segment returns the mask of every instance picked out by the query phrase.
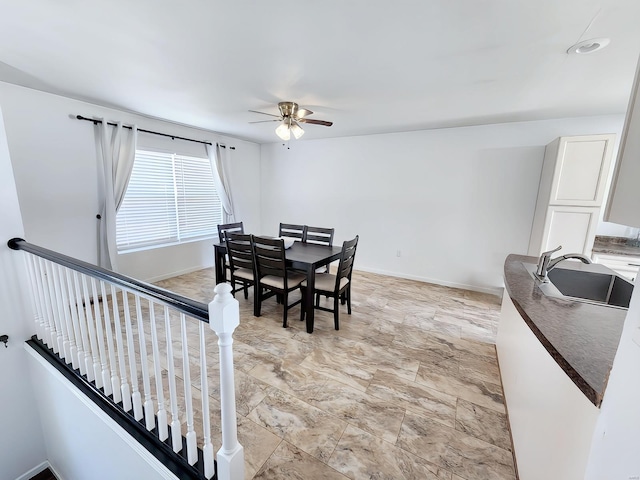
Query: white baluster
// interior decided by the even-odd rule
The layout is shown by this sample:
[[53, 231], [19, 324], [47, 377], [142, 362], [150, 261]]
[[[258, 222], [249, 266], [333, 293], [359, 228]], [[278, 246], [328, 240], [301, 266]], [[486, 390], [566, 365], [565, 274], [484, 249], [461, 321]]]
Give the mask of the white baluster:
[[111, 385], [111, 392], [113, 396], [113, 402], [118, 403], [121, 401], [120, 380], [117, 373], [116, 354], [113, 339], [113, 334], [109, 309], [109, 304], [104, 281], [100, 281], [101, 293], [103, 301], [104, 322], [105, 326], [107, 343], [107, 347], [111, 377], [110, 379]]
[[66, 309], [64, 304], [64, 300], [62, 296], [62, 289], [60, 279], [60, 269], [61, 267], [54, 263], [52, 266], [52, 274], [56, 303], [56, 308], [62, 333], [62, 350], [64, 353], [63, 357], [66, 363], [68, 364], [72, 363], [70, 339], [69, 341], [67, 324], [65, 316]]
[[96, 283], [96, 279], [92, 277], [91, 281], [93, 300], [94, 312], [96, 324], [97, 341], [98, 345], [101, 366], [102, 386], [105, 394], [108, 395], [112, 393], [110, 379], [111, 375], [108, 367], [104, 341], [104, 333], [100, 308], [100, 298], [98, 295]]
[[45, 326], [43, 317], [41, 300], [37, 284], [36, 277], [37, 272], [36, 272], [33, 255], [24, 252], [25, 265], [27, 270], [31, 286], [31, 293], [33, 308], [34, 319], [36, 326], [36, 331], [37, 337], [41, 340], [43, 340], [45, 333]]
[[45, 307], [46, 315], [50, 329], [50, 338], [47, 344], [53, 349], [54, 353], [59, 353], [58, 336], [58, 331], [59, 331], [56, 320], [52, 298], [53, 291], [51, 278], [49, 274], [49, 262], [40, 258], [39, 261], [42, 274], [43, 288], [43, 296], [46, 308]]
[[52, 346], [51, 341], [53, 333], [53, 328], [50, 323], [51, 319], [50, 315], [47, 309], [47, 302], [45, 296], [45, 289], [44, 285], [45, 279], [45, 275], [43, 269], [42, 259], [37, 257], [31, 256], [34, 264], [35, 280], [37, 288], [40, 307], [40, 312], [44, 326], [42, 341], [47, 345]]
[[187, 337], [186, 318], [185, 313], [180, 313], [181, 324], [182, 346], [182, 356], [185, 399], [185, 408], [187, 416], [187, 432], [186, 436], [187, 452], [187, 457], [188, 463], [192, 465], [196, 463], [197, 459], [197, 441], [194, 429], [194, 421], [192, 399], [191, 380]]
[[62, 316], [59, 309], [58, 295], [56, 285], [57, 275], [54, 274], [54, 270], [55, 266], [50, 262], [47, 262], [46, 266], [47, 272], [47, 279], [49, 294], [51, 309], [56, 328], [56, 341], [58, 349], [58, 353], [61, 357], [66, 359], [67, 351], [65, 351]]
[[203, 448], [204, 474], [208, 480], [215, 474], [214, 453], [211, 437], [211, 424], [209, 402], [209, 393], [206, 356], [205, 322], [199, 322], [200, 346], [200, 367], [201, 381], [202, 403], [203, 438], [204, 442]]
[[165, 306], [164, 311], [166, 332], [167, 354], [167, 371], [170, 397], [171, 417], [172, 415], [171, 429], [172, 447], [174, 452], [177, 453], [182, 450], [181, 424], [180, 423], [177, 402], [177, 393], [175, 375], [174, 359], [169, 308]]
[[148, 361], [145, 336], [144, 331], [144, 324], [142, 316], [140, 301], [140, 297], [136, 294], [135, 298], [136, 302], [136, 311], [138, 331], [140, 351], [141, 367], [143, 379], [144, 398], [144, 405], [145, 426], [149, 431], [155, 428], [155, 422], [153, 401], [150, 392], [151, 388], [148, 367]]
[[85, 310], [87, 322], [89, 339], [90, 343], [92, 360], [92, 367], [87, 376], [90, 381], [94, 380], [97, 387], [100, 388], [103, 386], [101, 373], [100, 362], [98, 356], [98, 347], [96, 339], [95, 325], [93, 320], [93, 316], [89, 292], [87, 284], [87, 277], [82, 274], [83, 298], [83, 305]]
[[112, 306], [114, 318], [114, 324], [118, 354], [118, 361], [121, 381], [120, 388], [121, 395], [120, 397], [125, 411], [130, 411], [132, 407], [131, 398], [131, 393], [129, 383], [127, 382], [125, 356], [124, 355], [124, 345], [122, 335], [122, 329], [118, 304], [117, 292], [113, 284], [111, 285], [111, 290]]
[[244, 453], [242, 445], [237, 441], [237, 422], [235, 400], [235, 388], [232, 345], [233, 341], [232, 335], [235, 329], [239, 324], [239, 303], [231, 294], [231, 286], [225, 283], [216, 285], [214, 291], [216, 295], [209, 305], [209, 312], [210, 326], [216, 333], [218, 337], [220, 364], [220, 390], [222, 433], [222, 446], [217, 454], [218, 479], [223, 480], [244, 479]]
[[44, 322], [42, 318], [40, 302], [38, 296], [38, 287], [36, 286], [35, 275], [35, 268], [33, 264], [33, 256], [27, 252], [23, 252], [24, 264], [26, 270], [29, 277], [29, 282], [31, 286], [31, 302], [33, 306], [33, 320], [36, 325], [36, 335], [41, 341], [44, 331]]
[[78, 357], [74, 328], [70, 311], [72, 307], [69, 300], [70, 296], [68, 290], [65, 278], [66, 267], [58, 266], [58, 273], [60, 293], [60, 299], [61, 301], [60, 306], [63, 311], [69, 345], [70, 358], [73, 369], [78, 369]]
[[80, 288], [80, 282], [78, 277], [78, 273], [74, 271], [73, 276], [77, 310], [82, 342], [84, 359], [80, 359], [81, 366], [80, 370], [83, 375], [86, 375], [89, 381], [93, 380], [95, 377], [93, 374], [93, 368], [91, 354], [91, 348], [88, 337], [87, 330], [87, 322], [85, 317], [83, 299]]
[[78, 368], [83, 376], [86, 372], [85, 356], [84, 352], [83, 339], [81, 334], [80, 325], [78, 318], [78, 300], [75, 294], [75, 287], [71, 277], [71, 269], [65, 269], [66, 279], [66, 283], [68, 287], [68, 294], [71, 317], [74, 334]]
[[158, 406], [157, 416], [158, 430], [158, 438], [163, 441], [168, 438], [168, 432], [167, 413], [165, 406], [164, 387], [163, 387], [161, 366], [158, 342], [157, 329], [154, 306], [153, 302], [150, 299], [149, 303], [152, 344], [153, 359], [156, 382], [156, 387]]
[[127, 346], [129, 361], [131, 385], [132, 389], [132, 400], [134, 417], [137, 421], [143, 418], [141, 396], [139, 391], [137, 370], [133, 334], [131, 324], [131, 318], [128, 298], [128, 294], [123, 290], [122, 292], [123, 306], [125, 317], [125, 326], [127, 341]]

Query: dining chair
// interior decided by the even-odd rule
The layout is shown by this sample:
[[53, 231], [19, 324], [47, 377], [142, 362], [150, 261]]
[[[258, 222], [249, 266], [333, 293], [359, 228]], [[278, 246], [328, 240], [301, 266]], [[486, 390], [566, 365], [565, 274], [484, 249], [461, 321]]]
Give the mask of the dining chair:
[[[233, 296], [239, 290], [243, 290], [245, 299], [248, 299], [248, 288], [255, 284], [255, 273], [253, 252], [251, 242], [251, 235], [247, 234], [226, 232], [226, 245], [229, 264], [230, 279]], [[236, 282], [242, 283], [242, 287], [236, 290]]]
[[[332, 246], [334, 232], [334, 228], [329, 228], [306, 226], [302, 242], [329, 246]], [[330, 273], [330, 266], [326, 265], [316, 269], [316, 273]]]
[[307, 226], [306, 227], [302, 241], [306, 243], [311, 243], [323, 245], [332, 246], [333, 239], [334, 233], [334, 228], [327, 228]]
[[[334, 314], [334, 324], [335, 330], [339, 330], [339, 299], [343, 305], [347, 303], [347, 312], [351, 316], [351, 281], [354, 261], [359, 235], [352, 240], [343, 242], [342, 251], [338, 267], [336, 274], [325, 273], [327, 274], [316, 275], [314, 292], [315, 300], [315, 309], [331, 312]], [[325, 307], [319, 305], [320, 299], [320, 295], [333, 298], [333, 309]], [[306, 292], [307, 284], [305, 280], [301, 285], [303, 299]], [[302, 308], [300, 321], [304, 320], [306, 313]]]
[[280, 223], [279, 228], [279, 232], [278, 236], [283, 237], [294, 238], [303, 241], [305, 232], [306, 230], [306, 226], [300, 225]]
[[[224, 224], [219, 224], [217, 227], [218, 231], [219, 241], [222, 244], [224, 244], [226, 240], [226, 235], [229, 233], [239, 233], [243, 234], [244, 232], [243, 221], [239, 222]], [[228, 255], [225, 256], [225, 261], [222, 268], [223, 276], [225, 280], [227, 277], [227, 272], [229, 269], [229, 264]]]
[[254, 316], [259, 317], [261, 313], [262, 301], [277, 294], [282, 300], [283, 308], [283, 327], [287, 328], [287, 313], [289, 309], [300, 303], [301, 299], [289, 304], [288, 299], [289, 293], [299, 288], [306, 275], [288, 270], [286, 266], [284, 240], [266, 237], [252, 236], [252, 243], [255, 271], [254, 300]]
[[243, 221], [240, 222], [224, 224], [220, 224], [217, 226], [218, 230], [219, 240], [222, 243], [224, 243], [226, 239], [226, 235], [229, 233], [239, 233], [244, 234]]

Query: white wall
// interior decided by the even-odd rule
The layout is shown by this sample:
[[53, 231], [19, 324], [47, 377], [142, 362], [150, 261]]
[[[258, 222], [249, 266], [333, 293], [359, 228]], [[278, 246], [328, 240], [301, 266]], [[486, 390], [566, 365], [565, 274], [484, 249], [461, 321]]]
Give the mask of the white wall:
[[8, 249], [7, 242], [10, 238], [23, 236], [23, 228], [11, 164], [3, 124], [2, 113], [0, 110], [0, 206], [0, 302], [0, 335], [4, 334], [9, 335], [8, 349], [0, 343], [0, 479], [15, 479], [45, 461], [46, 457], [40, 422], [40, 418], [29, 376], [26, 353], [23, 347], [23, 342], [35, 333], [24, 305], [20, 287], [25, 282], [22, 253]]
[[[4, 109], [7, 135], [18, 195], [22, 209], [26, 241], [94, 263], [96, 262], [97, 200], [97, 171], [93, 123], [69, 118], [78, 114], [88, 117], [104, 117], [110, 121], [121, 121], [126, 124], [135, 123], [141, 128], [212, 142], [218, 141], [237, 148], [229, 153], [224, 164], [230, 179], [237, 218], [243, 220], [249, 229], [256, 230], [260, 224], [260, 185], [259, 168], [260, 148], [257, 144], [227, 137], [210, 132], [174, 124], [0, 82], [0, 104]], [[190, 244], [121, 255], [119, 262], [120, 272], [144, 280], [154, 280], [213, 265], [212, 241], [203, 241]], [[205, 155], [203, 145], [140, 133], [138, 145]]]
[[630, 480], [640, 478], [640, 436], [640, 378], [638, 374], [640, 363], [640, 275], [635, 280], [634, 291], [623, 330], [619, 346], [614, 361], [601, 407], [601, 413], [596, 426], [587, 473], [585, 480], [606, 480], [613, 479]]
[[526, 253], [528, 245], [545, 145], [559, 136], [600, 133], [620, 133], [624, 119], [622, 115], [516, 123], [308, 141], [291, 141], [289, 150], [280, 143], [261, 146], [262, 228], [263, 233], [276, 233], [279, 222], [303, 223], [336, 228], [336, 242], [361, 235], [355, 268], [496, 293], [502, 286], [502, 265], [508, 253]]
[[96, 480], [129, 479], [177, 480], [176, 476], [166, 469], [162, 464], [69, 382], [37, 353], [29, 348], [28, 364], [41, 411], [43, 436], [50, 464], [62, 480], [87, 479]]

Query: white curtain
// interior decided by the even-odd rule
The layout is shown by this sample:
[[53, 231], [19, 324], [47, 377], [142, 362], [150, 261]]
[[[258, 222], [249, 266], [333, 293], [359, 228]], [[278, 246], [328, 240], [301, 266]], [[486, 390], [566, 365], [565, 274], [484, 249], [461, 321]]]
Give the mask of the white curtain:
[[98, 157], [98, 186], [100, 216], [98, 234], [98, 260], [101, 267], [117, 271], [116, 220], [116, 214], [124, 197], [134, 163], [137, 140], [137, 126], [133, 125], [131, 129], [123, 128], [121, 121], [113, 128], [108, 125], [106, 120], [102, 118], [102, 123], [98, 123], [96, 141]]
[[235, 221], [231, 196], [227, 180], [224, 172], [220, 146], [216, 143], [215, 148], [213, 145], [205, 144], [207, 154], [211, 164], [214, 183], [222, 204], [224, 212], [225, 223], [229, 223]]

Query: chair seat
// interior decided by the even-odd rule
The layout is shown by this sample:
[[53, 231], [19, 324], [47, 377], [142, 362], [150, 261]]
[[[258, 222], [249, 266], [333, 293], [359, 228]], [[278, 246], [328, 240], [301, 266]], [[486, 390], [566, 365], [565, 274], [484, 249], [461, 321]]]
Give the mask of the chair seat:
[[[267, 275], [260, 280], [262, 284], [273, 287], [277, 289], [284, 289], [284, 278], [272, 275]], [[305, 275], [293, 272], [287, 272], [287, 281], [289, 290], [297, 287], [306, 279]]]
[[[317, 275], [315, 279], [315, 290], [333, 292], [335, 288], [336, 280], [336, 275], [332, 274], [323, 274], [321, 275]], [[341, 290], [349, 283], [349, 279], [343, 276], [340, 280], [339, 290]], [[302, 282], [301, 286], [306, 288], [307, 284], [306, 280]]]
[[237, 268], [233, 273], [235, 277], [243, 278], [244, 279], [253, 281], [254, 280], [254, 276], [253, 271], [246, 268]]

